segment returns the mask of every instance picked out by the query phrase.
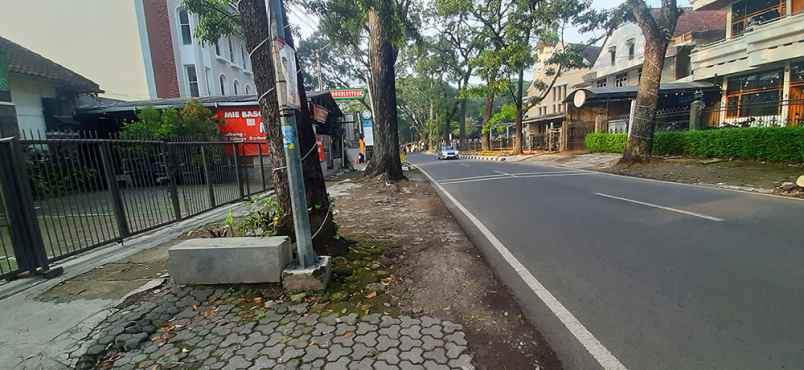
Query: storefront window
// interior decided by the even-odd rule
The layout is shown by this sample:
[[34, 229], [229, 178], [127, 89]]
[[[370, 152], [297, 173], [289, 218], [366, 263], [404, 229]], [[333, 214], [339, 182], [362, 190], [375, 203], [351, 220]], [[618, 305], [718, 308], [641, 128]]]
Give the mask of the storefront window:
[[743, 0], [732, 4], [732, 37], [740, 36], [750, 27], [772, 21], [782, 17], [785, 13], [785, 0]]
[[744, 117], [777, 115], [780, 113], [781, 97], [782, 93], [781, 89], [784, 74], [783, 70], [779, 69], [749, 75], [739, 76], [729, 78], [727, 85], [727, 117]]
[[804, 61], [792, 64], [791, 65], [791, 71], [790, 75], [791, 79], [790, 87], [788, 117], [789, 124], [796, 126], [802, 125], [804, 122]]

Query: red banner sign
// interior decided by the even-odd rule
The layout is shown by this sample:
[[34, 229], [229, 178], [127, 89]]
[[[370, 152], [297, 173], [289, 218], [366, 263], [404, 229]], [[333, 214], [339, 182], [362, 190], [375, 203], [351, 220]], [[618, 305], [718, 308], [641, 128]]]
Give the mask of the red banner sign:
[[335, 100], [347, 100], [360, 99], [365, 96], [365, 89], [338, 89], [336, 90], [331, 90], [330, 92], [332, 96]]
[[[219, 107], [217, 111], [217, 117], [225, 123], [219, 127], [219, 131], [228, 139], [232, 141], [268, 141], [267, 131], [262, 122], [261, 113], [258, 107]], [[257, 156], [261, 152], [257, 144], [251, 145], [244, 145], [240, 154], [246, 156]], [[262, 144], [262, 155], [269, 155], [269, 146], [266, 144]]]

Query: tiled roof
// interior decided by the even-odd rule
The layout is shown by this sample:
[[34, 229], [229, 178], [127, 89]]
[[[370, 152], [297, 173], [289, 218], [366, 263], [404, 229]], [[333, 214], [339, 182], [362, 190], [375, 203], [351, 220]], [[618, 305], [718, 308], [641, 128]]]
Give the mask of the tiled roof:
[[[695, 11], [690, 8], [682, 8], [683, 12], [678, 19], [674, 36], [682, 35], [691, 32], [700, 32], [716, 30], [725, 30], [726, 24], [726, 10], [704, 10]], [[652, 9], [651, 12], [655, 17], [659, 15], [659, 9]]]
[[100, 88], [98, 84], [28, 49], [5, 38], [0, 37], [0, 48], [6, 53], [8, 71], [14, 73], [41, 78], [57, 82], [65, 88], [81, 93], [98, 93], [103, 92]]

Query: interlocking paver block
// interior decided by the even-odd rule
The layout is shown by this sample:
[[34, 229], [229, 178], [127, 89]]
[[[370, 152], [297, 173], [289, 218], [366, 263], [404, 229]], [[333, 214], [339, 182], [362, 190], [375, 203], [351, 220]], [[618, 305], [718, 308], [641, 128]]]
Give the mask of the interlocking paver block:
[[401, 326], [397, 324], [394, 324], [387, 327], [382, 328], [377, 332], [381, 335], [385, 335], [391, 338], [393, 338], [398, 339], [401, 335]]
[[356, 343], [352, 348], [352, 353], [350, 356], [351, 360], [358, 361], [365, 359], [367, 357], [373, 357], [375, 353], [373, 349], [361, 343]]
[[423, 354], [423, 350], [420, 348], [414, 348], [406, 352], [405, 350], [399, 354], [400, 359], [408, 361], [414, 364], [420, 364], [424, 362]]
[[310, 345], [305, 349], [305, 353], [302, 359], [302, 363], [307, 363], [312, 362], [316, 360], [325, 358], [329, 352], [327, 350], [316, 345]]
[[436, 324], [440, 323], [440, 321], [431, 317], [427, 316], [423, 316], [420, 318], [421, 324], [421, 326], [426, 328]]
[[422, 335], [429, 335], [435, 338], [442, 338], [444, 335], [442, 331], [442, 327], [439, 325], [432, 325], [421, 330]]
[[421, 338], [421, 332], [420, 334], [421, 327], [417, 325], [412, 325], [412, 326], [405, 328], [403, 328], [400, 332], [402, 335], [407, 336], [413, 339], [417, 339]]
[[437, 348], [430, 351], [424, 352], [423, 357], [427, 359], [436, 361], [437, 363], [446, 364], [448, 359], [447, 359], [444, 348]]
[[372, 367], [376, 370], [398, 370], [398, 367], [394, 366], [388, 364], [383, 361], [376, 361], [373, 366], [375, 367]]
[[415, 348], [419, 347], [423, 345], [422, 341], [418, 339], [410, 339], [412, 338], [406, 336], [402, 336], [401, 338], [400, 336], [400, 347], [399, 345], [400, 350], [404, 351], [408, 351], [414, 348]]
[[401, 323], [400, 324], [402, 328], [408, 328], [414, 325], [416, 325], [420, 324], [420, 321], [416, 319], [412, 318], [408, 316], [401, 316], [400, 319]]
[[373, 366], [372, 366], [375, 361], [373, 358], [365, 358], [362, 360], [357, 362], [353, 361], [350, 365], [350, 370], [373, 370]]
[[348, 332], [352, 332], [356, 331], [357, 327], [356, 326], [345, 323], [340, 323], [336, 325], [335, 335], [337, 336], [341, 336], [347, 333]]
[[453, 332], [462, 330], [463, 329], [462, 325], [458, 324], [448, 321], [443, 321], [442, 324], [444, 333], [449, 334], [453, 333]]
[[245, 360], [242, 356], [235, 356], [231, 358], [230, 358], [227, 364], [223, 369], [228, 370], [242, 369], [246, 369], [251, 366], [250, 362]]
[[425, 370], [425, 369], [422, 365], [416, 364], [406, 361], [401, 361], [399, 365], [398, 365], [401, 370]]
[[282, 363], [286, 363], [290, 361], [289, 360], [302, 357], [305, 353], [304, 350], [290, 347], [286, 347], [285, 350], [280, 358], [278, 362]]
[[389, 327], [393, 325], [399, 325], [401, 322], [401, 320], [385, 315], [387, 316], [382, 316], [379, 326], [382, 328], [386, 328]]
[[375, 325], [380, 323], [381, 321], [381, 315], [376, 313], [371, 314], [367, 315], [362, 319], [365, 321]]
[[470, 355], [464, 354], [459, 357], [459, 358], [449, 361], [449, 366], [454, 368], [458, 368], [464, 370], [473, 370], [475, 369], [472, 363], [472, 359]]
[[241, 336], [233, 333], [226, 337], [222, 343], [220, 343], [220, 347], [227, 347], [234, 344], [238, 344], [242, 343], [245, 339]]
[[269, 337], [265, 335], [260, 332], [255, 332], [250, 335], [247, 338], [243, 344], [243, 345], [248, 346], [250, 346], [259, 343], [263, 343], [263, 344], [268, 341]]
[[389, 348], [393, 348], [398, 347], [400, 343], [398, 339], [393, 338], [383, 335], [379, 335], [377, 339], [377, 344], [376, 349], [379, 351], [385, 351], [389, 349]]
[[381, 351], [377, 357], [378, 360], [382, 360], [389, 364], [394, 365], [398, 364], [400, 360], [399, 355], [400, 351], [396, 348], [392, 348], [384, 351]]
[[271, 369], [276, 365], [276, 361], [266, 356], [262, 356], [255, 360], [254, 365], [249, 369], [258, 370], [266, 370]]
[[450, 370], [450, 369], [447, 365], [439, 364], [431, 360], [428, 360], [423, 363], [424, 368], [428, 370]]
[[444, 337], [445, 340], [459, 345], [466, 346], [467, 342], [465, 338], [465, 334], [462, 332], [454, 332], [454, 333]]
[[336, 326], [327, 324], [325, 323], [320, 322], [316, 324], [315, 323], [312, 334], [315, 335], [319, 335], [328, 334], [333, 332], [336, 330]]
[[357, 324], [357, 330], [354, 332], [357, 334], [364, 334], [370, 332], [372, 332], [378, 330], [377, 326], [367, 322], [361, 322]]
[[350, 365], [351, 361], [348, 357], [341, 357], [341, 358], [334, 362], [327, 363], [324, 368], [324, 370], [348, 370]]
[[335, 361], [342, 357], [347, 356], [352, 353], [352, 349], [350, 347], [344, 346], [340, 344], [335, 344], [329, 348], [329, 353], [327, 357], [327, 361]]
[[448, 358], [453, 359], [458, 358], [462, 352], [464, 352], [467, 348], [464, 346], [460, 346], [452, 342], [447, 342], [444, 346], [447, 351], [447, 354], [446, 352]]
[[361, 343], [363, 343], [370, 347], [373, 347], [377, 345], [378, 332], [369, 332], [369, 333], [362, 335], [358, 335], [355, 337], [355, 341]]
[[422, 348], [427, 351], [431, 351], [432, 350], [439, 347], [443, 347], [445, 344], [444, 340], [434, 338], [430, 336], [423, 336], [422, 339], [423, 345], [422, 343]]

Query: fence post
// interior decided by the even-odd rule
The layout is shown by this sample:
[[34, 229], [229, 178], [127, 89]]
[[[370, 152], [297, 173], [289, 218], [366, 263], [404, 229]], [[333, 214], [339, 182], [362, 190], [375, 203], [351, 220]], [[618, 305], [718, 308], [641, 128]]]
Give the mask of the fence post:
[[169, 187], [175, 219], [179, 221], [182, 217], [177, 185], [177, 172], [178, 168], [177, 163], [174, 146], [171, 143], [161, 143], [163, 152], [167, 155], [168, 162], [167, 165], [167, 173], [169, 180]]
[[262, 144], [258, 144], [258, 152], [260, 168], [261, 181], [262, 185], [262, 191], [266, 191], [267, 189], [266, 184], [266, 180], [264, 170], [264, 162], [262, 150]]
[[121, 240], [131, 234], [125, 212], [124, 204], [119, 190], [114, 168], [111, 146], [110, 142], [100, 143], [100, 157], [108, 189], [112, 200], [113, 212], [117, 225]]
[[216, 202], [214, 190], [209, 171], [209, 165], [207, 161], [206, 152], [204, 145], [201, 145], [201, 153], [202, 163], [204, 174], [204, 178], [207, 185], [208, 196], [210, 204], [210, 208], [216, 207]]
[[57, 276], [63, 272], [61, 268], [50, 270], [47, 255], [34, 209], [32, 196], [22, 150], [16, 139], [0, 141], [0, 189], [6, 196], [4, 197], [7, 209], [6, 215], [11, 229], [12, 245], [19, 268], [32, 272], [38, 272], [49, 278]]
[[235, 142], [232, 145], [234, 156], [234, 161], [237, 184], [239, 191], [240, 197], [241, 199], [245, 197], [243, 183], [241, 176], [240, 162], [239, 159], [238, 146]]

